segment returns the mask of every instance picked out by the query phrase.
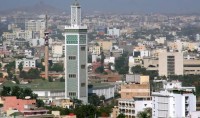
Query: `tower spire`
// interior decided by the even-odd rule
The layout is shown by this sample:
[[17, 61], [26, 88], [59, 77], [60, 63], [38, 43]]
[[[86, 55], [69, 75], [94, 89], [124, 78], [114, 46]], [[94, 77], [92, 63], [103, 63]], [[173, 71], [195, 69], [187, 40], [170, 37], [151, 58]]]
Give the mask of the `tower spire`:
[[71, 26], [80, 26], [81, 24], [81, 8], [79, 2], [76, 0], [75, 0], [73, 4], [71, 6]]

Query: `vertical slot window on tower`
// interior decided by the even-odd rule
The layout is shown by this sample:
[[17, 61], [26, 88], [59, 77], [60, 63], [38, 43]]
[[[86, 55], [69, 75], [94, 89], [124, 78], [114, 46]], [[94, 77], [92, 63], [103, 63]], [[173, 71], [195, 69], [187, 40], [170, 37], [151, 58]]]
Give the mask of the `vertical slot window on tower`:
[[85, 65], [81, 65], [81, 69], [85, 69]]
[[85, 51], [85, 46], [82, 46], [81, 49], [81, 51]]

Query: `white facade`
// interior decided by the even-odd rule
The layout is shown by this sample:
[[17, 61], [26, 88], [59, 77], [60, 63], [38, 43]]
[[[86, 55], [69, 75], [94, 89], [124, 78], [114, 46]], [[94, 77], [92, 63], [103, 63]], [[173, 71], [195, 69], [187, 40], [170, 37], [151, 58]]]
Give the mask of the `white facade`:
[[16, 60], [15, 67], [17, 70], [19, 65], [21, 62], [23, 64], [23, 68], [35, 68], [36, 66], [36, 59], [32, 58], [22, 58], [24, 59], [20, 59]]
[[111, 63], [115, 64], [115, 57], [110, 57], [105, 59], [104, 58], [104, 63], [107, 64]]
[[101, 55], [92, 55], [92, 62], [97, 62], [97, 59], [101, 59]]
[[63, 43], [61, 42], [53, 42], [52, 47], [52, 57], [62, 57], [64, 54], [64, 49], [65, 47]]
[[109, 85], [101, 87], [97, 87], [89, 88], [88, 92], [89, 90], [89, 93], [94, 93], [100, 97], [100, 96], [104, 95], [105, 96], [105, 100], [106, 99], [114, 98], [115, 86], [113, 85]]
[[26, 50], [25, 49], [24, 54], [26, 57], [31, 57], [32, 55], [32, 51], [30, 50]]
[[139, 57], [137, 57], [129, 56], [129, 74], [132, 74], [131, 68], [134, 66], [139, 65], [143, 64], [142, 63], [142, 59]]
[[164, 44], [166, 40], [166, 37], [161, 37], [154, 40], [159, 44]]
[[176, 118], [189, 117], [190, 112], [195, 111], [196, 111], [196, 97], [193, 93], [194, 90], [195, 92], [195, 87], [182, 87], [180, 82], [172, 82], [168, 83], [165, 83], [164, 86], [164, 90], [163, 90], [159, 92], [153, 92], [152, 95], [152, 117], [155, 118], [164, 118], [171, 117]]
[[94, 55], [100, 55], [101, 53], [101, 47], [99, 46], [92, 46], [90, 47], [89, 48], [89, 52], [93, 54]]
[[41, 30], [44, 31], [45, 29], [45, 21], [43, 20], [28, 20], [30, 21], [26, 21], [25, 24], [25, 30], [33, 31], [36, 32], [40, 32]]
[[50, 101], [52, 101], [58, 99], [64, 98], [65, 94], [64, 90], [57, 91], [45, 90], [33, 90], [33, 93], [38, 95], [39, 99]]
[[119, 37], [120, 35], [120, 29], [114, 28], [107, 28], [107, 34], [113, 36], [115, 36]]
[[[149, 57], [150, 55], [150, 51], [147, 50], [139, 51], [134, 50], [133, 52], [133, 56], [136, 57], [141, 57], [141, 58], [145, 57]], [[138, 55], [135, 54], [138, 53]]]
[[122, 113], [127, 117], [125, 118], [133, 118], [137, 116], [138, 112], [140, 112], [145, 110], [145, 108], [152, 108], [152, 102], [150, 98], [148, 97], [144, 98], [146, 97], [142, 98], [144, 97], [139, 98], [139, 96], [137, 100], [137, 98], [129, 99], [119, 99], [118, 104], [119, 110], [119, 114]]

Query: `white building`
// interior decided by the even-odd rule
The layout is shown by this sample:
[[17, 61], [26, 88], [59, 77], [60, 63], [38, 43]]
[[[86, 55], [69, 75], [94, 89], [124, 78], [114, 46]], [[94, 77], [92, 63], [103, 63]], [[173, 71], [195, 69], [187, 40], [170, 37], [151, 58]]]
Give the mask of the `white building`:
[[37, 32], [43, 30], [44, 32], [45, 28], [45, 21], [43, 20], [28, 20], [30, 21], [26, 21], [25, 24], [25, 30], [27, 30]]
[[137, 57], [129, 56], [129, 74], [132, 74], [131, 68], [134, 66], [139, 65], [143, 64], [142, 63], [142, 58], [141, 57]]
[[144, 111], [146, 107], [147, 108], [152, 108], [152, 102], [150, 97], [135, 97], [132, 99], [120, 99], [118, 100], [119, 114], [122, 113], [127, 117], [125, 118], [135, 118], [137, 116], [138, 112]]
[[115, 64], [115, 57], [108, 57], [110, 58], [105, 58], [104, 60], [104, 64], [108, 64], [111, 63]]
[[38, 98], [45, 101], [46, 102], [52, 101], [51, 102], [54, 100], [59, 99], [63, 99], [65, 95], [65, 91], [63, 90], [33, 90], [33, 93], [38, 95]]
[[24, 53], [25, 57], [29, 57], [34, 56], [32, 54], [32, 50], [25, 50]]
[[152, 118], [165, 118], [169, 117], [178, 118], [189, 117], [189, 115], [192, 111], [196, 111], [196, 97], [193, 92], [195, 91], [195, 87], [182, 87], [182, 86], [181, 82], [167, 82], [169, 83], [164, 83], [164, 90], [162, 90], [158, 92], [152, 92]]
[[18, 69], [19, 64], [22, 63], [23, 64], [23, 68], [35, 68], [36, 66], [36, 59], [32, 57], [26, 57], [28, 58], [18, 59], [15, 61], [15, 69]]
[[99, 97], [103, 95], [104, 97], [105, 95], [105, 99], [107, 99], [114, 98], [115, 86], [115, 85], [108, 84], [104, 83], [97, 83], [99, 84], [95, 84], [89, 85], [88, 93], [91, 94], [92, 93], [98, 95]]
[[115, 36], [119, 37], [120, 35], [120, 29], [114, 28], [107, 28], [107, 34], [113, 36]]
[[148, 50], [143, 50], [139, 51], [135, 50], [133, 52], [133, 56], [136, 57], [141, 57], [141, 58], [145, 57], [149, 57], [150, 55], [150, 51]]
[[94, 55], [100, 55], [101, 53], [101, 47], [99, 46], [93, 45], [95, 46], [90, 46], [89, 48], [89, 52]]
[[159, 44], [164, 44], [166, 41], [166, 37], [160, 37], [154, 40]]

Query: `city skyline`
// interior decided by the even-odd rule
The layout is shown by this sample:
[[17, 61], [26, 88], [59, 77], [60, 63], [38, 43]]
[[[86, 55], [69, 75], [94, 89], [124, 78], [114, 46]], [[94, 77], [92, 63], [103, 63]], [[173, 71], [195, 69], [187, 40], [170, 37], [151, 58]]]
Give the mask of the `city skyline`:
[[[102, 1], [96, 0], [78, 0], [85, 9], [84, 11], [86, 12], [90, 12], [97, 11], [102, 12], [121, 13], [128, 13], [132, 12], [141, 13], [199, 13], [200, 9], [198, 5], [200, 4], [200, 0], [180, 0], [169, 0], [166, 1], [162, 0], [150, 0], [152, 1], [146, 0], [100, 0]], [[69, 12], [70, 10], [71, 9], [67, 8], [73, 1], [74, 0], [61, 0], [57, 1], [53, 0], [33, 0], [35, 1], [19, 0], [18, 1], [8, 0], [6, 1], [0, 0], [3, 4], [0, 5], [0, 11], [8, 10], [27, 6], [31, 6], [40, 2], [43, 2], [56, 8]]]

